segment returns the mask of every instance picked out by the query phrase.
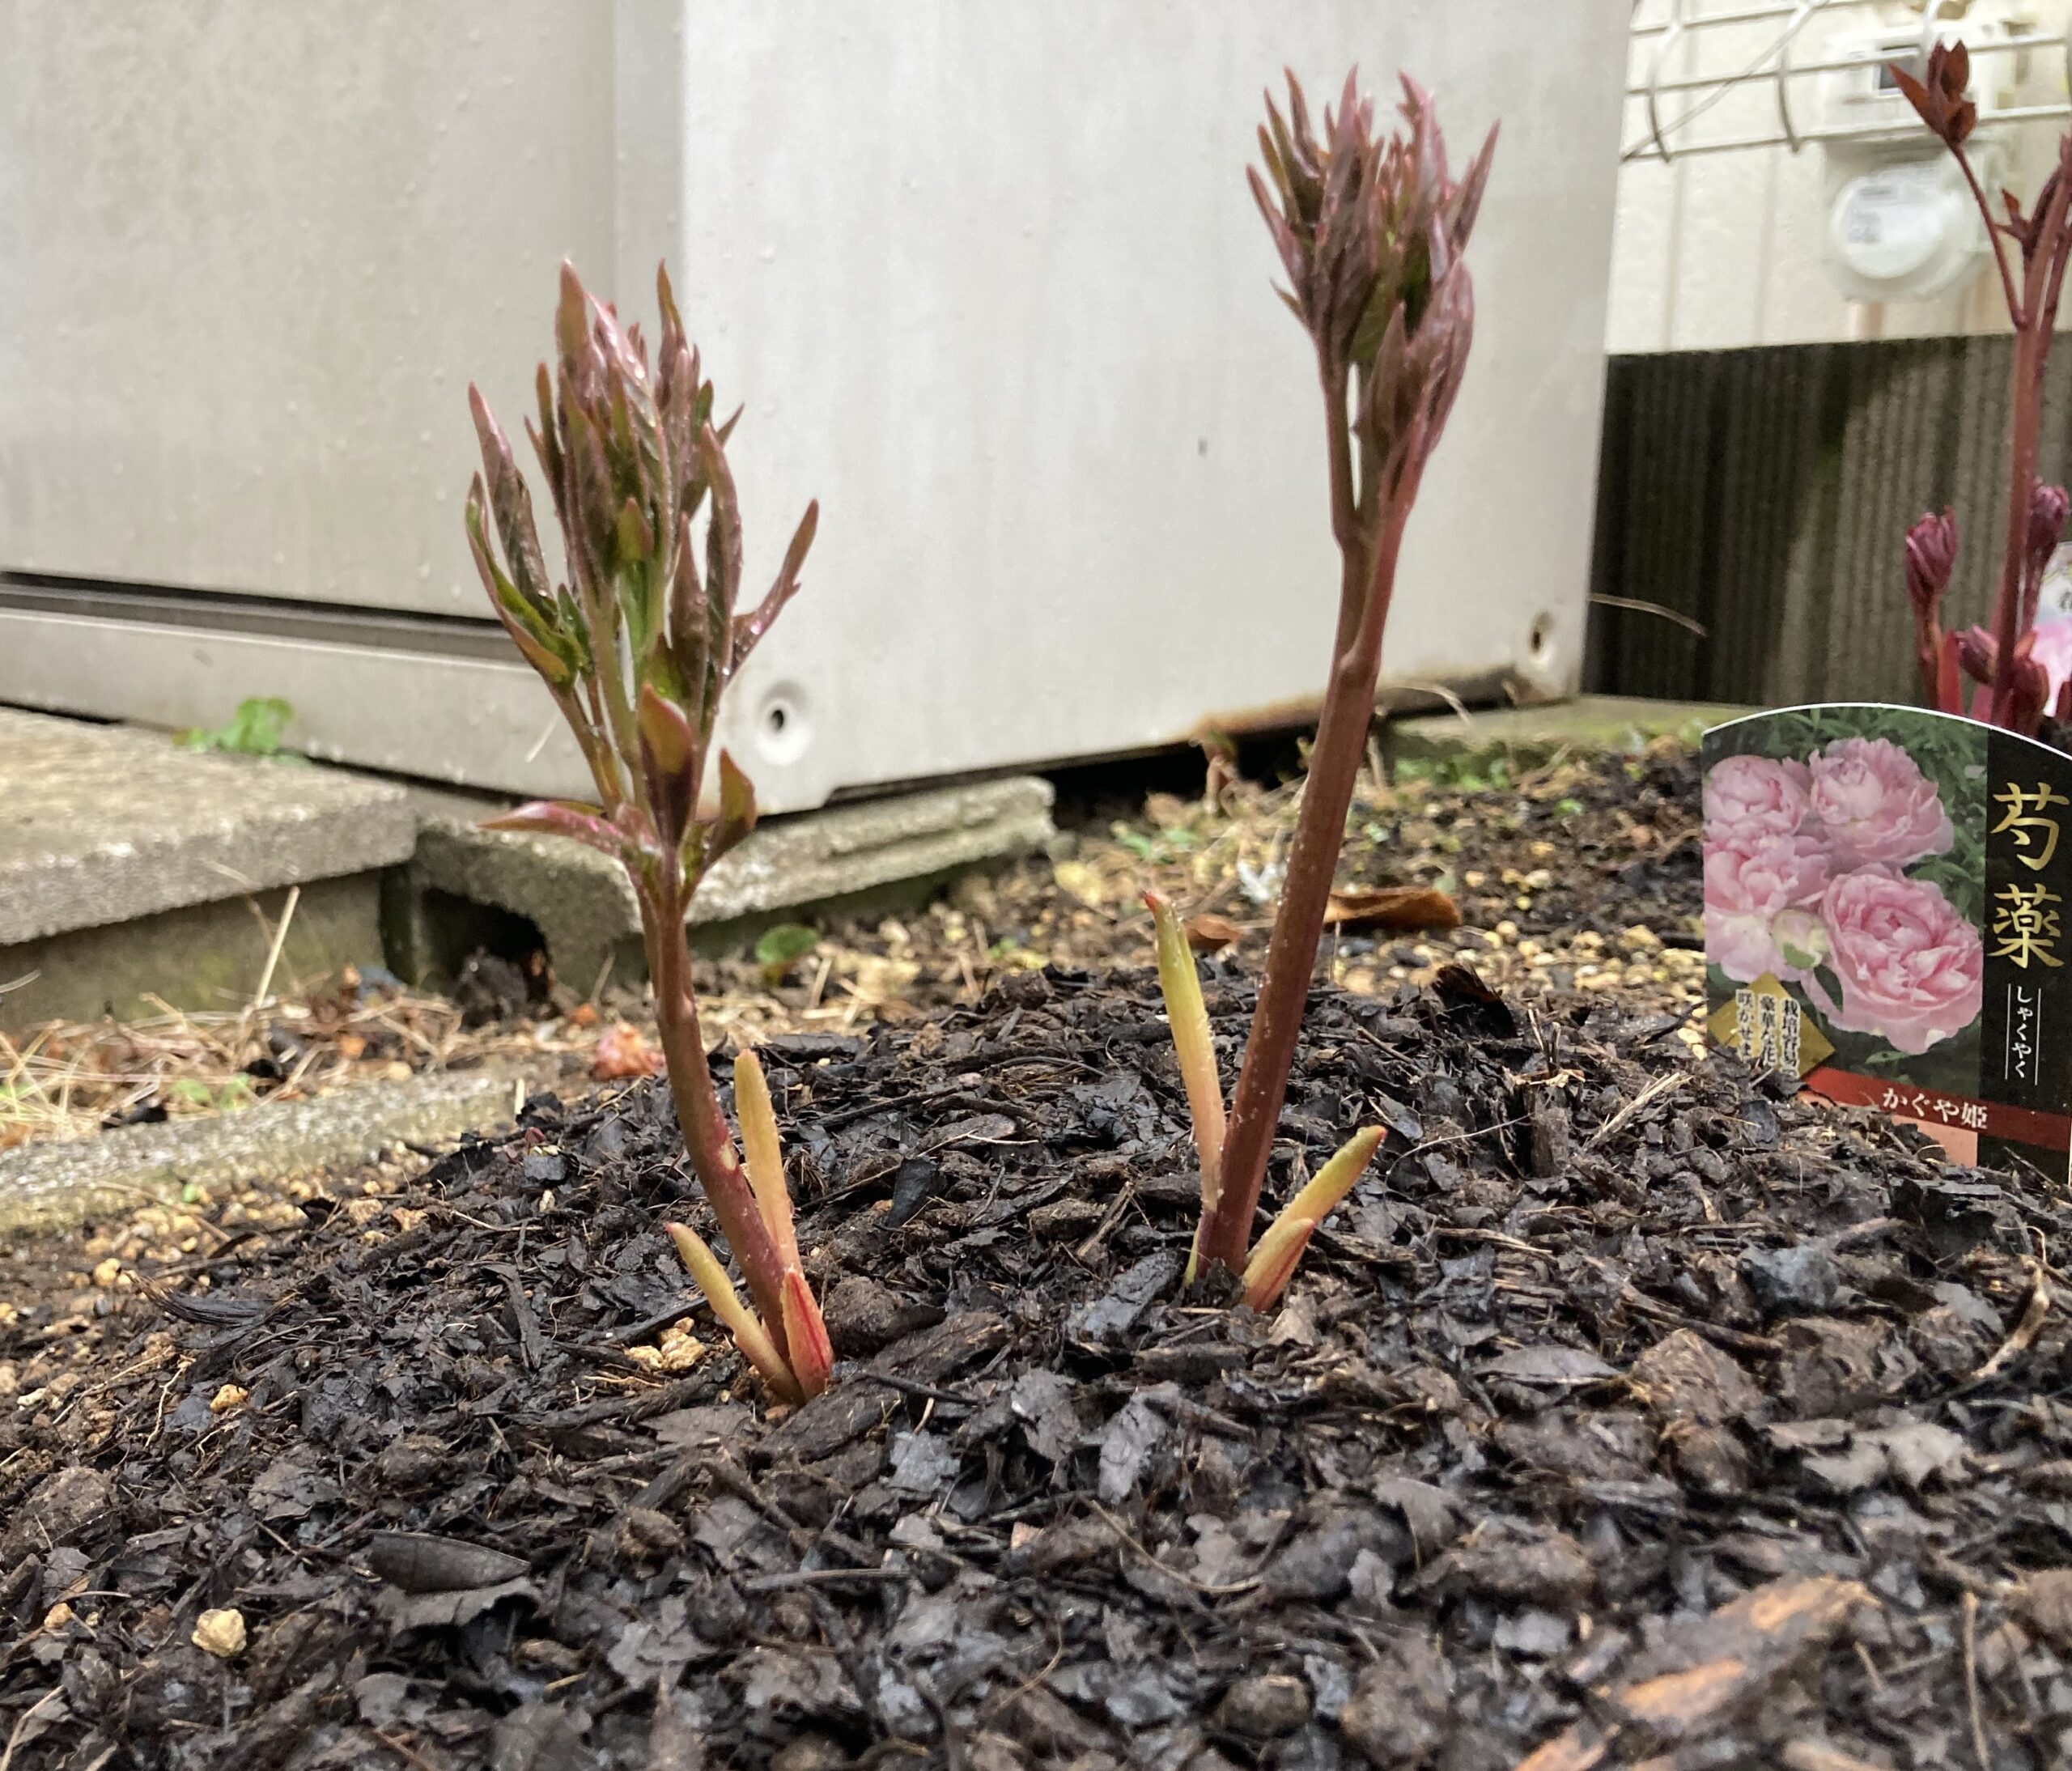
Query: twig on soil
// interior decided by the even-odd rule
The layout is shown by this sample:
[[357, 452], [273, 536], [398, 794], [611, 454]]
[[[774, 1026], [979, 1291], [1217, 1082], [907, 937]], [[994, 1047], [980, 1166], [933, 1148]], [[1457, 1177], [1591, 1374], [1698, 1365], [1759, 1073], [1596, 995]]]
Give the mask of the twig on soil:
[[880, 1585], [911, 1581], [916, 1578], [912, 1569], [861, 1568], [804, 1569], [749, 1578], [738, 1583], [745, 1592], [758, 1593], [809, 1586], [856, 1582]]
[[1881, 1692], [1886, 1688], [1886, 1680], [1866, 1646], [1859, 1639], [1853, 1644], [1860, 1663], [1863, 1665], [1875, 1691]]
[[1964, 1680], [1972, 1744], [1981, 1771], [1993, 1771], [1983, 1724], [1977, 1676], [1976, 1629], [1978, 1601], [1976, 1595], [1968, 1591], [1963, 1595], [1961, 1609]]
[[690, 1318], [694, 1312], [688, 1302], [680, 1302], [628, 1327], [615, 1329], [602, 1333], [599, 1338], [605, 1345], [616, 1346], [640, 1340], [677, 1321]]
[[372, 1023], [394, 1033], [406, 1043], [414, 1045], [429, 1058], [437, 1059], [440, 1055], [439, 1047], [421, 1033], [385, 1009], [376, 1012], [369, 1017]]
[[540, 1433], [584, 1428], [631, 1416], [635, 1421], [690, 1405], [718, 1387], [710, 1376], [701, 1374], [638, 1392], [516, 1420], [512, 1424], [523, 1432]]
[[874, 1103], [864, 1103], [820, 1118], [818, 1123], [823, 1131], [830, 1132], [877, 1115], [912, 1106], [924, 1098], [920, 1094], [911, 1093], [892, 1097]]
[[1654, 1080], [1611, 1115], [1587, 1140], [1583, 1147], [1586, 1151], [1594, 1150], [1651, 1103], [1665, 1094], [1684, 1085], [1688, 1080], [1687, 1072], [1672, 1072]]
[[1136, 1185], [1132, 1180], [1125, 1183], [1102, 1217], [1092, 1231], [1073, 1251], [1074, 1258], [1082, 1263], [1090, 1261], [1136, 1199]]
[[1548, 1265], [1558, 1265], [1560, 1258], [1555, 1252], [1504, 1234], [1474, 1226], [1434, 1225], [1433, 1234], [1441, 1239], [1473, 1242], [1501, 1249]]
[[1236, 1595], [1256, 1589], [1261, 1583], [1262, 1577], [1255, 1575], [1238, 1582], [1212, 1585], [1195, 1581], [1171, 1568], [1139, 1543], [1120, 1519], [1098, 1501], [1089, 1501], [1093, 1510], [1110, 1527], [1124, 1545], [1161, 1574], [1178, 1584], [1201, 1595], [1218, 1597]]
[[4, 1752], [0, 1752], [0, 1771], [8, 1771], [29, 1722], [53, 1700], [62, 1697], [63, 1688], [61, 1685], [49, 1691], [18, 1718], [12, 1730]]
[[902, 1393], [970, 1410], [983, 1405], [972, 1397], [936, 1387], [915, 1381], [874, 1370], [862, 1370], [852, 1374], [854, 1381], [877, 1382]]
[[2032, 1256], [2024, 1259], [2033, 1281], [2030, 1300], [2019, 1323], [1998, 1350], [1975, 1372], [1973, 1382], [1986, 1380], [1998, 1374], [2012, 1359], [2028, 1348], [2037, 1340], [2053, 1305], [2053, 1298], [2043, 1263]]
[[439, 1771], [439, 1768], [397, 1738], [370, 1724], [368, 1731], [384, 1747], [422, 1771]]
[[1662, 1304], [1628, 1284], [1622, 1293], [1622, 1302], [1645, 1318], [1688, 1329], [1729, 1350], [1773, 1357], [1783, 1350], [1777, 1340], [1696, 1318]]
[[299, 904], [300, 891], [299, 884], [290, 886], [278, 926], [272, 932], [270, 944], [257, 987], [253, 994], [249, 1011], [255, 1015], [267, 999], [291, 923]]
[[522, 1234], [532, 1225], [526, 1223], [499, 1225], [473, 1217], [442, 1201], [431, 1201], [430, 1208], [444, 1217], [464, 1223], [484, 1232], [492, 1234]]

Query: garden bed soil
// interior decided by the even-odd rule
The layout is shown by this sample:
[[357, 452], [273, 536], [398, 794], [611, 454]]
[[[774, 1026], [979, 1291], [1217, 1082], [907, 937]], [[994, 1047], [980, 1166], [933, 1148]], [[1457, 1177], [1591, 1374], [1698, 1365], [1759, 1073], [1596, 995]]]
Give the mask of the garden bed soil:
[[[1430, 886], [1456, 898], [1464, 926], [1448, 932], [1344, 925], [1327, 945], [1330, 975], [1354, 993], [1383, 992], [1463, 954], [1500, 987], [1530, 996], [1615, 990], [1632, 1004], [1691, 1010], [1703, 1000], [1697, 767], [1688, 750], [1666, 741], [1642, 757], [1599, 756], [1560, 761], [1514, 779], [1499, 761], [1475, 772], [1406, 765], [1392, 784], [1372, 771], [1359, 784], [1340, 866], [1344, 886]], [[695, 969], [708, 1038], [758, 1038], [801, 1031], [838, 1032], [974, 1004], [998, 978], [1052, 962], [1080, 968], [1145, 963], [1152, 946], [1144, 890], [1226, 922], [1233, 957], [1262, 963], [1275, 886], [1299, 805], [1299, 785], [1229, 779], [1205, 796], [1197, 771], [1187, 792], [1143, 792], [1140, 771], [1120, 792], [1098, 770], [1061, 781], [1055, 850], [966, 877], [947, 897], [900, 915], [827, 918], [811, 951], [770, 973], [746, 956], [699, 960]], [[53, 1024], [0, 1040], [0, 1149], [32, 1139], [87, 1137], [104, 1126], [202, 1115], [495, 1060], [557, 1061], [571, 1083], [599, 1068], [599, 1041], [631, 1027], [652, 1044], [652, 1016], [637, 993], [616, 990], [589, 1004], [550, 977], [544, 953], [479, 954], [452, 999], [403, 991], [383, 975], [313, 981], [273, 1002], [129, 1023]]]
[[[1361, 1122], [1391, 1130], [1374, 1172], [1313, 1245], [1282, 1309], [1263, 1319], [1181, 1289], [1195, 1191], [1183, 1101], [1150, 973], [1052, 970], [1004, 977], [977, 1003], [854, 1040], [802, 1034], [766, 1047], [813, 1271], [843, 1363], [830, 1393], [788, 1413], [770, 1407], [688, 1298], [658, 1220], [697, 1207], [664, 1093], [652, 1082], [574, 1105], [534, 1102], [516, 1134], [300, 1207], [126, 1289], [68, 1290], [64, 1243], [11, 1251], [0, 1349], [0, 1741], [9, 1768], [830, 1766], [1433, 1766], [1449, 1771], [2055, 1766], [2072, 1757], [2072, 1350], [2051, 1260], [2072, 1220], [2053, 1187], [1944, 1167], [1912, 1134], [1688, 1051], [1675, 1013], [1635, 1014], [1598, 997], [1509, 1005], [1459, 971], [1364, 996], [1318, 988], [1268, 1191], [1275, 1199]], [[1228, 1068], [1250, 1003], [1248, 973], [1216, 965], [1207, 994]]]

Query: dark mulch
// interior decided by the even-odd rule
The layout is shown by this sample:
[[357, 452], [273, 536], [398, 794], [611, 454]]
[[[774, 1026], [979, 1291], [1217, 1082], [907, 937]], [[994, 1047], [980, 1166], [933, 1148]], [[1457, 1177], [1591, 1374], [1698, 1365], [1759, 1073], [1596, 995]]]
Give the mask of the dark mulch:
[[[1194, 1194], [1183, 1106], [1149, 973], [1010, 977], [979, 1006], [859, 1042], [799, 1036], [769, 1051], [843, 1369], [831, 1393], [784, 1418], [770, 1412], [721, 1346], [675, 1374], [627, 1357], [686, 1302], [657, 1216], [685, 1208], [686, 1172], [663, 1096], [652, 1087], [569, 1108], [536, 1102], [520, 1136], [461, 1149], [400, 1197], [313, 1203], [299, 1233], [254, 1234], [191, 1263], [162, 1302], [41, 1297], [0, 1331], [0, 1357], [35, 1378], [0, 1424], [0, 1739], [29, 1767], [919, 1765], [1389, 1766], [1585, 1768], [2046, 1767], [2072, 1755], [2072, 1431], [2066, 1329], [2040, 1262], [2072, 1221], [2043, 1187], [1942, 1168], [1908, 1136], [1688, 1054], [1669, 1016], [1636, 1021], [1607, 1003], [1516, 1013], [1450, 979], [1391, 997], [1318, 993], [1272, 1193], [1372, 1117], [1391, 1128], [1386, 1153], [1268, 1320], [1179, 1293]], [[220, 1660], [189, 1643], [206, 1608], [241, 1612], [249, 1645]], [[1212, 1007], [1234, 1043], [1250, 990], [1232, 974], [1211, 983]]]

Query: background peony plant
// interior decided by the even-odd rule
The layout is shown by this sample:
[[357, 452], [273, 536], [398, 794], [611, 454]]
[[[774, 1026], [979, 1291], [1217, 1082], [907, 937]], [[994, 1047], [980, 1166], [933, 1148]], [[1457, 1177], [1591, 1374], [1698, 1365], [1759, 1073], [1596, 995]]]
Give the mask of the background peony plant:
[[[2012, 193], [2002, 190], [1998, 206], [1988, 197], [1965, 149], [1977, 115], [1968, 94], [1970, 61], [1964, 43], [1937, 44], [1917, 71], [1892, 63], [1889, 71], [1929, 131], [1942, 142], [1959, 165], [1985, 223], [2014, 339], [2010, 401], [2009, 469], [2000, 575], [1989, 627], [1945, 632], [1939, 609], [1954, 569], [1959, 539], [1953, 512], [1926, 514], [1909, 529], [1905, 543], [1906, 584], [1913, 615], [1917, 661], [1929, 706], [2034, 737], [2072, 720], [2072, 619], [2040, 620], [2041, 584], [2072, 507], [2064, 487], [2043, 482], [2038, 474], [2046, 371], [2067, 264], [2072, 261], [2072, 132], [2060, 138], [2057, 163], [2026, 214]], [[1962, 697], [1965, 677], [1976, 683], [1968, 710]]]

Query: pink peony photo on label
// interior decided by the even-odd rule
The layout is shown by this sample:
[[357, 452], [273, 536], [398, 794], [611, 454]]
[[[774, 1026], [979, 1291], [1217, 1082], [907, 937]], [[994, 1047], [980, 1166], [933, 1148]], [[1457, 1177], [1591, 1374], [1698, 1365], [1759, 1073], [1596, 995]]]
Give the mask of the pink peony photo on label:
[[1841, 1004], [1832, 1004], [1811, 972], [1806, 975], [1807, 988], [1834, 1028], [1885, 1038], [1900, 1052], [1917, 1055], [1976, 1021], [1982, 1008], [1984, 945], [1979, 930], [1960, 918], [1938, 886], [1874, 864], [1841, 876], [1830, 883], [1819, 906], [1828, 944], [1828, 963], [1841, 983]]
[[1780, 943], [1802, 924], [1784, 924], [1784, 913], [1796, 909], [1817, 912], [1832, 877], [1828, 855], [1816, 839], [1798, 835], [1764, 834], [1746, 828], [1734, 828], [1708, 849], [1703, 861], [1707, 958], [1737, 983], [1751, 983], [1768, 972], [1785, 979], [1802, 970], [1781, 953]]
[[1843, 1072], [1869, 1081], [1932, 1089], [1965, 1101], [1978, 1094], [1986, 978], [1985, 826], [1989, 804], [1986, 728], [1970, 721], [1895, 707], [1797, 708], [1740, 720], [1708, 734], [1704, 763], [1704, 933], [1713, 1036], [1758, 1063], [1814, 1077]]
[[1954, 830], [1937, 784], [1928, 779], [1913, 757], [1889, 739], [1838, 738], [1807, 758], [1809, 812], [1838, 872], [1878, 863], [1900, 867], [1949, 852], [1954, 841]]
[[1940, 711], [1872, 704], [1831, 704], [1754, 714], [1709, 729], [1702, 742], [1703, 915], [1708, 1040], [1757, 1068], [1796, 1078], [1804, 1090], [1844, 1106], [1871, 1106], [1927, 1133], [1951, 1160], [2066, 1174], [2072, 1162], [2072, 754], [2003, 728]]
[[1806, 764], [1792, 759], [1777, 760], [1743, 754], [1726, 758], [1706, 773], [1702, 787], [1702, 807], [1706, 831], [1722, 839], [1754, 835], [1792, 835], [1798, 830], [1808, 814], [1811, 771]]

